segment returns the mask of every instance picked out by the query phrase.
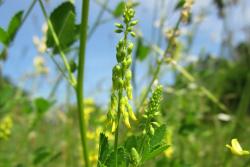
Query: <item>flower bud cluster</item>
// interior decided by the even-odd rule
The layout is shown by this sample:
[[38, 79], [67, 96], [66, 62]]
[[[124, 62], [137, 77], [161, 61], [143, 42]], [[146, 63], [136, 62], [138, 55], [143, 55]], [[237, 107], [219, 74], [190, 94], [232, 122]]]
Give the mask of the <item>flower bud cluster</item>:
[[38, 53], [42, 54], [46, 52], [47, 48], [46, 41], [47, 40], [46, 36], [48, 29], [48, 25], [46, 24], [45, 23], [42, 27], [43, 36], [40, 38], [37, 36], [33, 36], [33, 42], [38, 52]]
[[33, 64], [37, 73], [40, 74], [47, 74], [49, 73], [49, 69], [50, 68], [46, 67], [44, 58], [41, 56], [36, 56], [35, 58], [34, 56], [33, 63]]
[[184, 5], [183, 6], [181, 14], [181, 20], [182, 22], [187, 23], [191, 15], [191, 8], [194, 2], [194, 0], [186, 0]]
[[175, 46], [177, 42], [176, 38], [180, 35], [180, 31], [179, 30], [169, 29], [168, 29], [165, 34], [169, 42], [174, 46]]
[[13, 126], [12, 118], [9, 116], [7, 116], [3, 118], [0, 122], [0, 140], [7, 140], [9, 137], [11, 133], [11, 130]]
[[127, 39], [127, 35], [135, 36], [135, 33], [133, 31], [133, 27], [139, 22], [132, 20], [134, 16], [135, 12], [132, 8], [125, 7], [123, 18], [124, 25], [119, 23], [114, 24], [118, 29], [114, 32], [119, 33], [124, 32], [124, 38], [119, 41], [116, 47], [116, 56], [117, 64], [113, 67], [112, 74], [112, 91], [110, 109], [107, 115], [108, 120], [112, 127], [112, 133], [116, 130], [118, 123], [118, 110], [119, 110], [124, 123], [130, 129], [130, 124], [129, 119], [136, 120], [136, 118], [131, 106], [129, 103], [129, 100], [132, 100], [133, 95], [132, 94], [132, 87], [131, 83], [132, 73], [130, 69], [132, 62], [132, 53], [134, 44]]
[[128, 6], [126, 6], [124, 10], [123, 17], [123, 19], [124, 25], [119, 23], [115, 23], [115, 25], [117, 29], [115, 31], [116, 33], [120, 33], [124, 32], [125, 34], [129, 34], [128, 33], [133, 37], [137, 36], [136, 35], [134, 31], [133, 32], [133, 27], [138, 24], [138, 20], [132, 20], [134, 17], [135, 13], [134, 9], [133, 9]]
[[159, 127], [160, 126], [158, 122], [155, 121], [155, 117], [160, 115], [159, 108], [162, 97], [162, 93], [163, 87], [160, 85], [158, 85], [154, 91], [151, 98], [150, 99], [148, 107], [143, 116], [144, 120], [145, 118], [146, 125], [145, 123], [145, 128], [143, 132], [145, 134], [147, 134], [154, 135], [155, 129], [155, 127]]

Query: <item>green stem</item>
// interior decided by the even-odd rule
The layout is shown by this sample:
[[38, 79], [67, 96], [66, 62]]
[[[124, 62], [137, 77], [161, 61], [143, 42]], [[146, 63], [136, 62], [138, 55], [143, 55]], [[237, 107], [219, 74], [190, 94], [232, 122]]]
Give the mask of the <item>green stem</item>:
[[40, 6], [42, 10], [44, 16], [48, 24], [49, 30], [50, 30], [56, 46], [58, 49], [61, 57], [63, 61], [67, 71], [68, 71], [68, 73], [70, 80], [69, 79], [70, 84], [74, 87], [76, 86], [76, 81], [74, 76], [70, 69], [70, 66], [65, 54], [64, 53], [61, 48], [59, 38], [58, 40], [57, 34], [56, 34], [52, 24], [47, 14], [44, 6], [42, 2], [42, 0], [39, 0]]
[[118, 157], [117, 159], [118, 155], [117, 157], [118, 147], [118, 143], [119, 129], [119, 125], [121, 113], [120, 108], [120, 101], [122, 97], [122, 92], [120, 89], [118, 96], [118, 106], [117, 121], [117, 127], [115, 133], [114, 149], [115, 157], [115, 167], [119, 166], [118, 165]]
[[84, 84], [84, 75], [85, 59], [86, 47], [88, 22], [89, 6], [89, 0], [83, 0], [82, 3], [82, 11], [81, 20], [80, 39], [80, 44], [78, 62], [78, 69], [77, 80], [76, 93], [77, 97], [78, 113], [80, 130], [82, 147], [85, 162], [85, 166], [88, 167], [89, 167], [89, 157], [87, 145], [86, 130], [86, 125], [84, 113]]
[[[137, 107], [136, 112], [137, 113], [139, 112], [141, 105], [142, 107], [150, 91], [150, 88], [151, 90], [153, 84], [157, 78], [160, 72], [162, 64], [163, 64], [164, 60], [168, 55], [169, 52], [172, 45], [171, 40], [170, 41], [167, 45], [167, 47], [161, 59], [158, 63], [157, 67], [153, 74], [153, 77], [146, 90], [145, 94], [143, 96], [141, 101]], [[180, 17], [176, 24], [174, 30], [173, 34], [175, 34], [178, 29], [181, 22], [181, 18]]]
[[[122, 97], [123, 93], [123, 88], [120, 88], [119, 92], [118, 93], [118, 106], [117, 121], [117, 127], [115, 133], [114, 149], [115, 157], [115, 167], [119, 166], [118, 165], [117, 153], [118, 149], [118, 145], [119, 129], [119, 125], [121, 113], [120, 108], [120, 101]], [[126, 48], [127, 47], [127, 43], [128, 33], [127, 29], [129, 26], [127, 23], [126, 26], [124, 37], [124, 46], [122, 47]], [[122, 78], [124, 78], [124, 74], [122, 74]]]
[[[230, 111], [225, 105], [220, 102], [218, 98], [205, 87], [198, 82], [197, 81], [192, 74], [191, 74], [184, 68], [178, 64], [175, 60], [171, 58], [166, 58], [168, 59], [163, 60], [169, 64], [171, 64], [176, 70], [180, 72], [180, 74], [190, 82], [192, 82], [196, 83], [199, 87], [199, 88], [203, 94], [215, 104], [223, 111], [229, 113], [230, 113]], [[154, 45], [153, 50], [156, 52], [161, 55], [164, 55], [164, 53], [159, 47], [155, 46]]]
[[38, 0], [33, 0], [28, 9], [24, 16], [21, 24], [23, 24], [26, 20], [34, 7], [37, 1]]

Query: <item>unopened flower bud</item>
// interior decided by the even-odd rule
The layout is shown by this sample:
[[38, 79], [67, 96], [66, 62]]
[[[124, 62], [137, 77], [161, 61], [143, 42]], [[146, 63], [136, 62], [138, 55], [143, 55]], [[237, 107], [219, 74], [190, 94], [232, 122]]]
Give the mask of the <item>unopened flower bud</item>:
[[119, 23], [115, 23], [115, 26], [120, 29], [124, 28], [123, 27], [123, 25]]
[[131, 22], [130, 25], [131, 26], [136, 26], [134, 25], [138, 24], [138, 20], [135, 20]]
[[133, 147], [131, 150], [131, 158], [132, 162], [134, 165], [138, 165], [140, 162], [140, 156], [135, 148]]
[[128, 54], [132, 53], [133, 48], [134, 46], [132, 42], [128, 44]]

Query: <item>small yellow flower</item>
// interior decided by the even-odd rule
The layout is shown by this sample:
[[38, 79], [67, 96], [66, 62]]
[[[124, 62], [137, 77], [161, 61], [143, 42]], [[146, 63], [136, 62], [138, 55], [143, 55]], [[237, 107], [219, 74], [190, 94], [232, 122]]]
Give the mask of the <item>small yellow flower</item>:
[[226, 147], [230, 149], [233, 154], [240, 156], [245, 155], [249, 155], [250, 154], [249, 151], [243, 150], [240, 144], [237, 139], [232, 139], [231, 142], [231, 146], [227, 144]]

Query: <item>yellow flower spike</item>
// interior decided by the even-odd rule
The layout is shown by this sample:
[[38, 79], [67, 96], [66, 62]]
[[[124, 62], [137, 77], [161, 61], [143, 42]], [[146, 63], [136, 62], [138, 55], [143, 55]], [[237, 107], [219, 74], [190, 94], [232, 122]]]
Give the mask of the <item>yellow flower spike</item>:
[[250, 154], [249, 151], [243, 150], [240, 144], [237, 139], [232, 139], [231, 142], [231, 146], [227, 144], [226, 147], [229, 148], [234, 155], [242, 156], [243, 155], [248, 155]]
[[113, 121], [112, 126], [112, 133], [114, 133], [116, 129], [116, 123], [117, 122]]
[[129, 116], [127, 112], [124, 112], [123, 116], [124, 124], [125, 124], [127, 128], [131, 128], [129, 120]]

